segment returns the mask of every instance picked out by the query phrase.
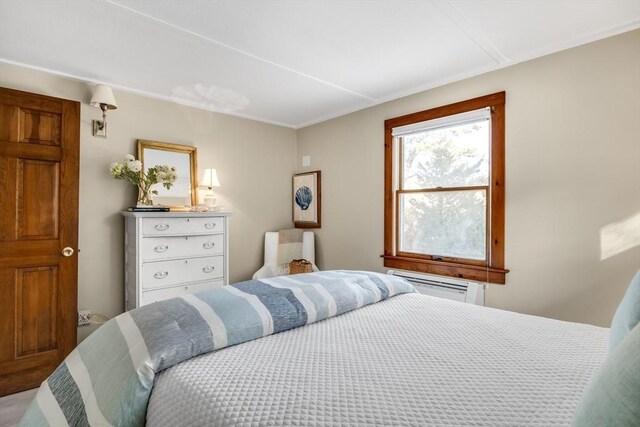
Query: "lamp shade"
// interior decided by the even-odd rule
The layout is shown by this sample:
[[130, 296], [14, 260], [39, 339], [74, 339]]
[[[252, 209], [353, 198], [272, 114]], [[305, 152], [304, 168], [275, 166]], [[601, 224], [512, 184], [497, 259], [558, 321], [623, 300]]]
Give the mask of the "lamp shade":
[[91, 107], [101, 108], [101, 105], [106, 105], [109, 110], [117, 109], [117, 104], [111, 88], [107, 86], [103, 85], [97, 85], [94, 90], [90, 103]]
[[216, 169], [212, 168], [205, 168], [204, 171], [202, 179], [200, 183], [200, 185], [208, 187], [220, 187], [220, 184], [218, 180]]

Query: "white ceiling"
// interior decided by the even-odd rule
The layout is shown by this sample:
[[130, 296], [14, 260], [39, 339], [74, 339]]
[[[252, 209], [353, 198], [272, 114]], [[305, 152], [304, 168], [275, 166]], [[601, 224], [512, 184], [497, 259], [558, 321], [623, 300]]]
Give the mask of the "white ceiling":
[[0, 61], [42, 69], [58, 74], [190, 105], [295, 128], [305, 126], [440, 85], [640, 27], [640, 0], [519, 0], [347, 1], [272, 1], [116, 0], [110, 1], [0, 0]]

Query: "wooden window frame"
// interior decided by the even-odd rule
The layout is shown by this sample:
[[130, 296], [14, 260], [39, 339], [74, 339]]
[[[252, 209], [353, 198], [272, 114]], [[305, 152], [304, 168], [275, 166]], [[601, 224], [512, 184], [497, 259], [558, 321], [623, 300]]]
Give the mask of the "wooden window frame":
[[[384, 225], [384, 266], [388, 267], [500, 284], [504, 284], [508, 270], [504, 266], [505, 233], [504, 228], [505, 214], [505, 91], [385, 120]], [[400, 194], [411, 191], [394, 189], [394, 164], [399, 161], [394, 155], [394, 139], [392, 135], [393, 128], [475, 110], [488, 107], [491, 109], [491, 128], [489, 186], [477, 186], [487, 189], [487, 261], [479, 261], [401, 252], [397, 250], [396, 224], [399, 222], [398, 201]], [[448, 190], [457, 189], [452, 187], [443, 189]]]

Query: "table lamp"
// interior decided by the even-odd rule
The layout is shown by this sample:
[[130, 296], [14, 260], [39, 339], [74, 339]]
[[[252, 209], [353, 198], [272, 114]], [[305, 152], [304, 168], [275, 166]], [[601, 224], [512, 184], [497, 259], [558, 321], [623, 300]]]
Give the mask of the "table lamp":
[[212, 190], [213, 187], [220, 187], [220, 184], [218, 180], [216, 169], [211, 168], [204, 169], [203, 177], [200, 183], [200, 185], [208, 188], [208, 190], [205, 194], [204, 199], [204, 203], [207, 207], [212, 208], [215, 206], [216, 199]]

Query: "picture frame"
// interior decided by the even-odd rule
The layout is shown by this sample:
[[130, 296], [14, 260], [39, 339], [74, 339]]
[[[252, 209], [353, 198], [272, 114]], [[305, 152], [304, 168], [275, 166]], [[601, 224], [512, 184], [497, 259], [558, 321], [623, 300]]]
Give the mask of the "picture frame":
[[178, 178], [170, 190], [164, 189], [160, 184], [153, 188], [159, 193], [153, 196], [154, 204], [161, 204], [173, 209], [196, 206], [198, 201], [197, 189], [198, 185], [197, 168], [197, 148], [193, 146], [188, 146], [170, 143], [138, 139], [137, 141], [138, 159], [142, 162], [144, 170], [159, 164], [166, 164], [177, 168]]
[[292, 195], [292, 216], [295, 228], [321, 228], [321, 171], [311, 171], [313, 172], [298, 173], [293, 176]]

